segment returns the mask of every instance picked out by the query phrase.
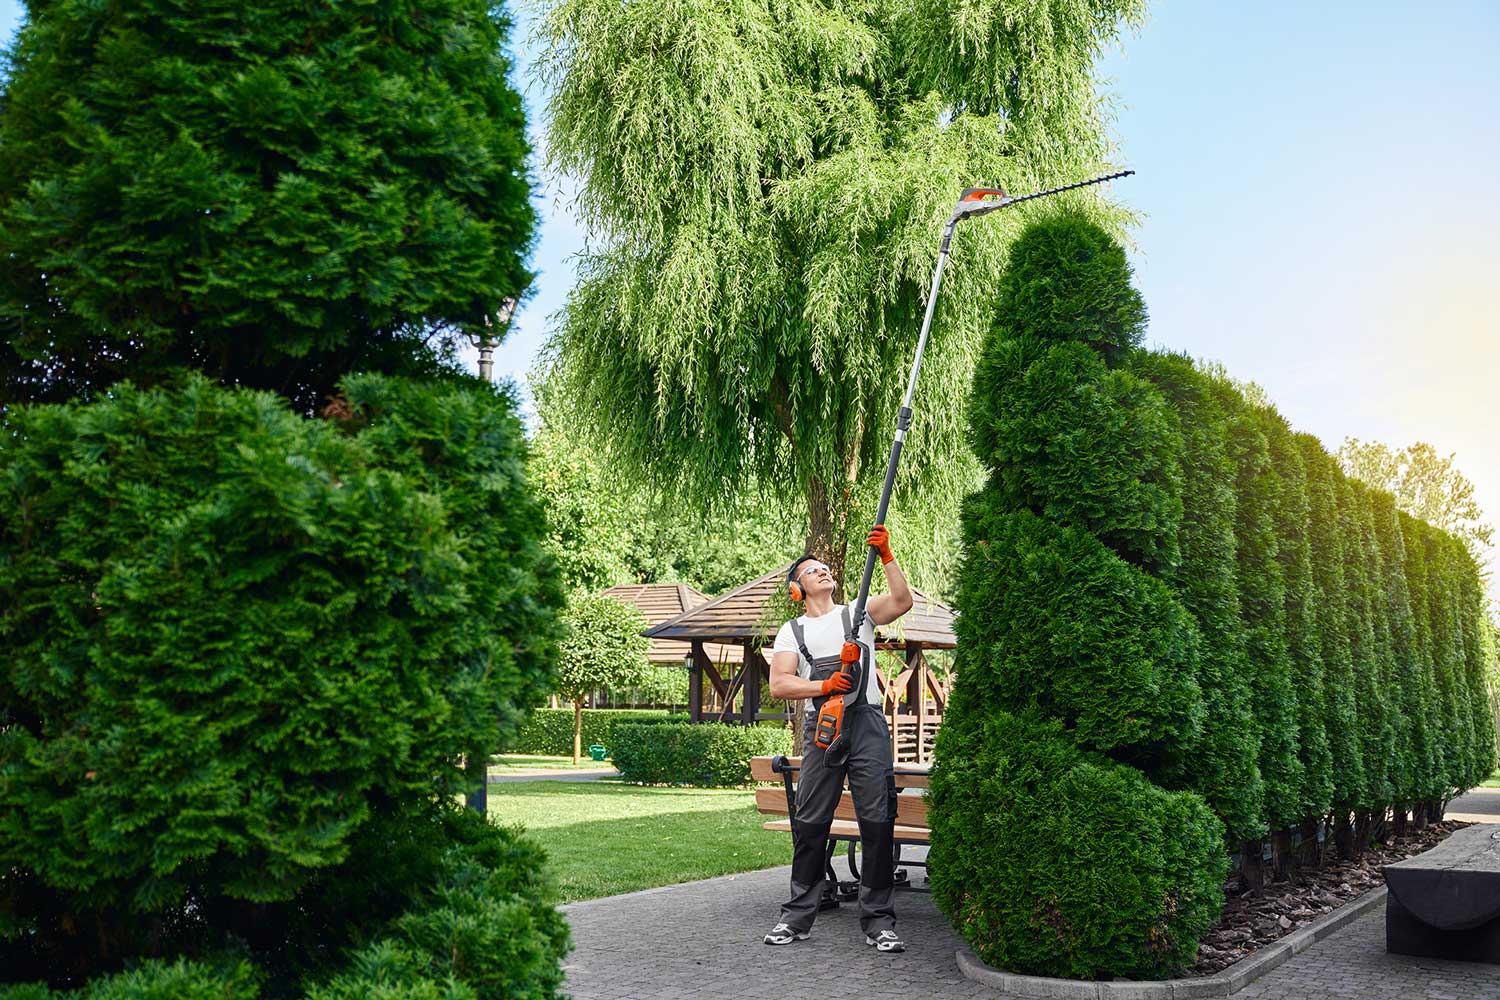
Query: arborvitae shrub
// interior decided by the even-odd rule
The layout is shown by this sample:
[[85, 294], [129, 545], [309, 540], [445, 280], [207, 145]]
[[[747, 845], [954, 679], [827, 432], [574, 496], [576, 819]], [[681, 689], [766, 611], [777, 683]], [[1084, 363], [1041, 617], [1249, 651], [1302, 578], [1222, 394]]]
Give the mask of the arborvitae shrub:
[[1087, 344], [1027, 339], [992, 342], [977, 371], [971, 403], [971, 437], [993, 472], [990, 485], [1009, 507], [1030, 509], [1055, 522], [1084, 528], [1129, 560], [1150, 570], [1178, 562], [1177, 529], [1182, 515], [1178, 458], [1181, 446], [1174, 417], [1152, 387], [1125, 370], [1110, 370], [1101, 356]]
[[1447, 755], [1434, 669], [1434, 645], [1429, 610], [1429, 587], [1424, 544], [1424, 523], [1401, 511], [1397, 516], [1401, 526], [1405, 574], [1411, 606], [1415, 645], [1412, 669], [1418, 681], [1408, 695], [1415, 743], [1418, 749], [1415, 766], [1414, 797], [1418, 802], [1435, 800], [1447, 794], [1444, 779]]
[[1227, 385], [1220, 388], [1220, 396], [1230, 414], [1230, 453], [1236, 467], [1236, 582], [1241, 614], [1245, 624], [1248, 678], [1259, 746], [1258, 764], [1264, 783], [1263, 821], [1269, 829], [1283, 829], [1301, 819], [1302, 765], [1296, 752], [1299, 741], [1297, 697], [1286, 638], [1285, 583], [1278, 555], [1278, 537], [1275, 511], [1283, 501], [1284, 484], [1271, 459], [1264, 421], [1240, 396], [1238, 391]]
[[1026, 511], [996, 512], [986, 491], [968, 499], [963, 518], [965, 549], [958, 590], [958, 675], [996, 707], [1019, 711], [1031, 706], [1067, 722], [1075, 738], [1086, 746], [1155, 768], [1174, 761], [1197, 739], [1202, 721], [1201, 697], [1195, 681], [1198, 635], [1192, 621], [1160, 582], [1122, 560], [1086, 531], [1058, 525]]
[[1263, 831], [1264, 788], [1258, 766], [1259, 739], [1250, 703], [1246, 634], [1239, 604], [1236, 570], [1234, 463], [1229, 452], [1229, 421], [1213, 381], [1183, 356], [1141, 353], [1131, 358], [1131, 369], [1158, 387], [1178, 413], [1183, 443], [1182, 472], [1183, 521], [1179, 532], [1182, 562], [1162, 575], [1175, 595], [1196, 620], [1202, 636], [1199, 683], [1206, 704], [1203, 737], [1193, 756], [1186, 783], [1201, 793], [1224, 823], [1234, 841], [1259, 836]]
[[311, 413], [347, 371], [429, 374], [444, 364], [443, 329], [480, 320], [502, 294], [523, 288], [535, 222], [526, 165], [528, 151], [520, 96], [508, 80], [507, 19], [500, 6], [481, 0], [389, 0], [380, 4], [135, 0], [125, 4], [34, 3], [15, 41], [0, 107], [0, 313], [8, 335], [0, 342], [0, 402], [57, 401], [100, 393], [122, 378], [155, 384], [171, 366], [192, 366], [225, 383], [271, 389]]
[[1352, 808], [1364, 782], [1355, 697], [1355, 675], [1348, 630], [1344, 562], [1344, 540], [1338, 515], [1339, 471], [1335, 461], [1311, 435], [1296, 434], [1308, 476], [1310, 545], [1316, 590], [1317, 619], [1325, 684], [1323, 729], [1328, 736], [1332, 760], [1333, 806], [1342, 809]]
[[522, 477], [524, 441], [512, 401], [486, 387], [442, 388], [364, 376], [346, 381], [351, 418], [339, 424], [297, 417], [278, 396], [217, 388], [197, 377], [169, 390], [120, 389], [98, 404], [12, 408], [0, 433], [0, 634], [10, 662], [0, 681], [0, 765], [0, 969], [72, 982], [140, 954], [194, 953], [240, 937], [256, 955], [297, 955], [311, 965], [384, 918], [404, 892], [391, 845], [462, 791], [461, 754], [502, 746], [526, 706], [544, 698], [552, 672], [560, 594], [554, 569], [541, 551], [541, 514]]
[[1196, 794], [1159, 789], [1135, 769], [1081, 749], [1062, 724], [957, 701], [938, 736], [938, 765], [932, 774], [932, 887], [935, 899], [979, 957], [990, 964], [1021, 973], [1088, 978], [1101, 976], [1160, 977], [1194, 962], [1199, 936], [1219, 917], [1227, 861], [1223, 849], [1223, 826]]
[[1288, 424], [1275, 410], [1259, 411], [1267, 439], [1271, 464], [1280, 483], [1279, 500], [1273, 512], [1277, 537], [1277, 557], [1283, 580], [1283, 625], [1291, 679], [1296, 698], [1297, 750], [1303, 781], [1298, 793], [1298, 821], [1326, 814], [1331, 806], [1332, 783], [1330, 750], [1324, 726], [1325, 686], [1314, 602], [1315, 589], [1308, 533], [1309, 506], [1305, 463]]
[[1139, 343], [1147, 320], [1145, 304], [1131, 282], [1132, 271], [1122, 246], [1087, 216], [1066, 213], [1039, 221], [1027, 227], [1009, 249], [1008, 263], [999, 281], [996, 299], [995, 328], [999, 338], [1033, 337], [1047, 340], [1087, 344], [1113, 364]]

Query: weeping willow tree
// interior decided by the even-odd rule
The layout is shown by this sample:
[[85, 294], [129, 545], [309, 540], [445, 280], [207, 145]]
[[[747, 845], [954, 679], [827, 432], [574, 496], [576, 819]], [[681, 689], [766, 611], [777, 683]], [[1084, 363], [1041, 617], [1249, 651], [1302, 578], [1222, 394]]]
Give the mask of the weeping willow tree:
[[[1094, 83], [1093, 61], [1120, 31], [1143, 18], [1144, 0], [1056, 0], [1022, 9], [994, 0], [865, 0], [558, 0], [544, 21], [550, 165], [579, 179], [578, 209], [592, 237], [578, 280], [549, 344], [544, 377], [599, 446], [667, 491], [707, 508], [755, 486], [807, 509], [807, 549], [825, 554], [841, 580], [847, 541], [861, 536], [873, 507], [926, 300], [941, 226], [963, 187], [991, 183], [1018, 192], [1084, 178], [1108, 165], [1107, 102]], [[957, 237], [923, 368], [892, 521], [903, 554], [934, 563], [960, 497], [978, 482], [978, 468], [964, 445], [961, 402], [993, 305], [993, 281], [1026, 214], [1015, 211], [967, 227]], [[1089, 192], [1074, 203], [1115, 226], [1124, 217]]]

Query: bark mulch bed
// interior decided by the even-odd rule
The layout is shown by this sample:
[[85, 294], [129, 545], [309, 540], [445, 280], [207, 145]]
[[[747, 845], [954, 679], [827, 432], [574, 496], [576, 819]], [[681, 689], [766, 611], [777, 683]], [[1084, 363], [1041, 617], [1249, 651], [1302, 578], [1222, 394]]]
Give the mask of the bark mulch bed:
[[1209, 976], [1253, 954], [1258, 949], [1328, 913], [1365, 892], [1385, 885], [1380, 867], [1425, 852], [1468, 823], [1445, 820], [1386, 844], [1378, 844], [1366, 850], [1359, 860], [1345, 861], [1336, 858], [1325, 861], [1320, 867], [1301, 867], [1288, 882], [1268, 882], [1259, 897], [1242, 889], [1237, 878], [1232, 876], [1225, 888], [1226, 902], [1221, 920], [1205, 934], [1200, 943], [1197, 962], [1185, 973], [1189, 976]]

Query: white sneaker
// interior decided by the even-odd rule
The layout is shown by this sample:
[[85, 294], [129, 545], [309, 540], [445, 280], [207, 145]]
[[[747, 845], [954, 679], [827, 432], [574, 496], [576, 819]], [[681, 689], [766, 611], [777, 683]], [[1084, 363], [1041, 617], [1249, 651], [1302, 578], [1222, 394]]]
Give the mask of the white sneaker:
[[763, 939], [766, 945], [786, 945], [794, 942], [808, 939], [811, 931], [793, 931], [786, 923], [778, 923], [773, 928]]
[[865, 939], [865, 944], [875, 946], [878, 952], [904, 952], [904, 941], [892, 930], [882, 930], [872, 937], [867, 935]]

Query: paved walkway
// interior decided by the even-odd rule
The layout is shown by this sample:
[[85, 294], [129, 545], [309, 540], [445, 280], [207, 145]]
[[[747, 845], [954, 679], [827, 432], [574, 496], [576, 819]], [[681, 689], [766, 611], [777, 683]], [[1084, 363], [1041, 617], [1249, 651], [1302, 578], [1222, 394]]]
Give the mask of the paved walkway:
[[489, 773], [486, 780], [491, 784], [504, 782], [545, 780], [564, 781], [594, 781], [603, 778], [618, 777], [621, 773], [612, 767], [582, 770], [543, 769]]
[[1478, 788], [1452, 801], [1445, 813], [1445, 818], [1459, 821], [1474, 822], [1500, 822], [1500, 788]]
[[[809, 940], [777, 949], [760, 943], [788, 889], [789, 866], [573, 904], [563, 908], [573, 928], [576, 948], [565, 963], [566, 988], [576, 1000], [701, 1000], [728, 997], [827, 1000], [831, 997], [868, 997], [884, 1000], [1009, 997], [962, 977], [954, 956], [961, 942], [924, 892], [898, 892], [898, 925], [910, 949], [903, 954], [881, 955], [864, 945], [853, 904], [821, 915]], [[1500, 966], [1387, 956], [1384, 950], [1384, 910], [1382, 906], [1239, 992], [1236, 997], [1276, 1000], [1346, 1000], [1382, 998], [1425, 1000], [1500, 1000]]]

